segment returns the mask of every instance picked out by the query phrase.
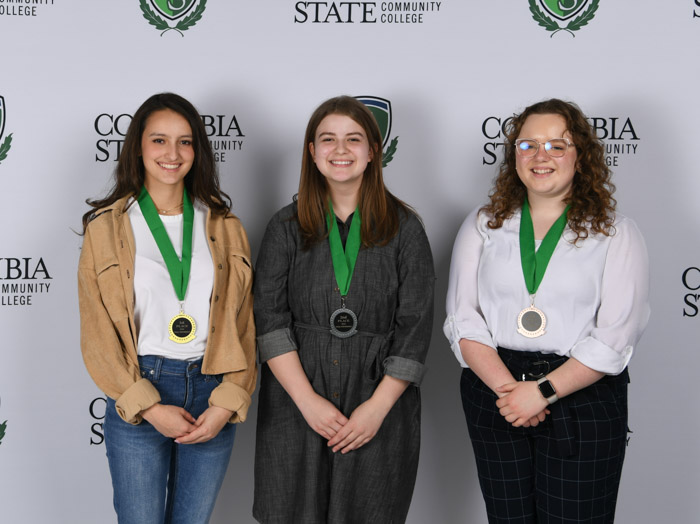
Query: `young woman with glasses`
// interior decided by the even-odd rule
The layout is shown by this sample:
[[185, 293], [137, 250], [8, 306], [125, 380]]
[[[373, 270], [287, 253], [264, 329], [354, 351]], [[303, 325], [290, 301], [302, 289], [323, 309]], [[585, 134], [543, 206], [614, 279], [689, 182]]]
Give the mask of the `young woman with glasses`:
[[444, 331], [463, 370], [461, 381], [462, 401], [490, 523], [612, 522], [627, 440], [627, 366], [648, 319], [648, 259], [644, 241], [634, 221], [616, 212], [611, 174], [604, 157], [604, 148], [585, 116], [576, 105], [555, 99], [534, 104], [512, 119], [507, 130], [505, 155], [487, 205], [470, 213], [458, 233], [452, 256]]

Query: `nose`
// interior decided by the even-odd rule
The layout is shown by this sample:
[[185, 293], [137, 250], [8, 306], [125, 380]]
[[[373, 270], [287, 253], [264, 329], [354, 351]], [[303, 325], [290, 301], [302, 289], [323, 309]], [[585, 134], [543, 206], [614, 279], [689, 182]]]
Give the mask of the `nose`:
[[178, 149], [178, 144], [173, 142], [170, 142], [166, 147], [165, 155], [168, 160], [173, 160], [177, 158], [179, 154]]
[[341, 153], [346, 151], [347, 149], [347, 145], [344, 140], [338, 140], [336, 144], [336, 151], [341, 152]]
[[535, 158], [538, 160], [549, 160], [550, 156], [546, 150], [545, 143], [539, 143], [539, 146], [536, 153]]

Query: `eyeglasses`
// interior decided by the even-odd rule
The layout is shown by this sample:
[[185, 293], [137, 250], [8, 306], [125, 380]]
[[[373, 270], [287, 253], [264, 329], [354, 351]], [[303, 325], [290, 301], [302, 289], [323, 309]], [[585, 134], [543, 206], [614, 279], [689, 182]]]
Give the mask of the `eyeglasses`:
[[544, 148], [550, 157], [563, 157], [566, 153], [569, 147], [574, 145], [566, 138], [553, 138], [544, 143], [541, 143], [533, 139], [517, 139], [515, 142], [516, 150], [517, 154], [523, 157], [532, 157], [538, 154], [540, 145], [544, 145]]

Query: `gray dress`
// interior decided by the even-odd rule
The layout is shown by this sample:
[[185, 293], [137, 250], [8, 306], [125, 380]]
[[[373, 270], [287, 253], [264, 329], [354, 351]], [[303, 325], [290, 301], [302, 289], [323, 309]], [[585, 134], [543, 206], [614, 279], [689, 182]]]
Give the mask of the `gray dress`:
[[[264, 524], [384, 524], [404, 522], [410, 505], [418, 464], [420, 437], [420, 384], [432, 330], [434, 275], [431, 251], [423, 226], [415, 215], [403, 213], [399, 232], [386, 246], [360, 249], [345, 305], [358, 316], [358, 334], [342, 340], [329, 334], [329, 317], [341, 304], [335, 278], [327, 239], [304, 251], [295, 215], [296, 203], [280, 210], [268, 224], [257, 261], [254, 292], [258, 349], [262, 365], [256, 437], [254, 517]], [[314, 391], [331, 401], [346, 417], [371, 396], [385, 373], [412, 383], [389, 412], [376, 436], [362, 447], [345, 455], [332, 453], [325, 439], [312, 430], [264, 361], [295, 349]], [[342, 237], [348, 224], [339, 224]]]

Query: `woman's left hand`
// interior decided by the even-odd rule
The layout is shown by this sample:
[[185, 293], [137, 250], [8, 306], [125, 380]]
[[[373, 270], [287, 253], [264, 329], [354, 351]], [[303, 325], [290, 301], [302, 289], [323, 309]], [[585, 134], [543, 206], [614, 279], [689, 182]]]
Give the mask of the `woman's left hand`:
[[376, 402], [371, 398], [358, 406], [352, 413], [347, 423], [329, 441], [327, 445], [333, 448], [333, 452], [341, 451], [344, 454], [359, 448], [367, 443], [375, 436], [382, 424], [387, 412], [379, 407]]
[[231, 417], [233, 412], [227, 409], [216, 406], [211, 406], [201, 414], [196, 420], [194, 424], [196, 428], [186, 435], [175, 440], [178, 444], [191, 444], [202, 443], [215, 438]]
[[510, 423], [515, 427], [519, 427], [531, 423], [532, 419], [545, 410], [548, 406], [548, 402], [541, 394], [535, 381], [526, 381], [524, 382], [514, 382], [503, 385], [495, 389], [499, 393], [505, 393], [505, 395], [496, 401], [496, 405], [499, 409], [500, 414]]

